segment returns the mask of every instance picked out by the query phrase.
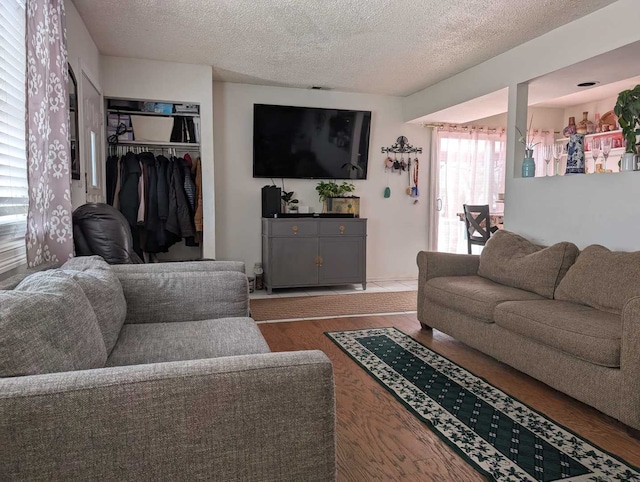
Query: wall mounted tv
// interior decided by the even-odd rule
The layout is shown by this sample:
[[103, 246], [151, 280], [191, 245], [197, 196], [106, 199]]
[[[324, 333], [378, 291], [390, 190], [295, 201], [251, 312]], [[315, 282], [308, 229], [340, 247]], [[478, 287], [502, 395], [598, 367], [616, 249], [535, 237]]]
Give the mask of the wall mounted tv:
[[253, 178], [297, 178], [320, 179], [366, 179], [367, 171], [371, 116], [371, 111], [361, 111], [254, 104], [254, 131]]

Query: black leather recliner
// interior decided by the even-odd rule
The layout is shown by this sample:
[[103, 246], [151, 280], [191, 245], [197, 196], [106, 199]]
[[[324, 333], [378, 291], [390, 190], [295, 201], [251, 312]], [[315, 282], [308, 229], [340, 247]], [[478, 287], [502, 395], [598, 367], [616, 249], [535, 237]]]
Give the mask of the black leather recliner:
[[133, 240], [129, 224], [123, 215], [116, 209], [108, 204], [98, 203], [88, 203], [76, 209], [72, 214], [74, 240], [76, 256], [98, 255], [105, 259], [109, 264], [134, 264], [143, 262], [133, 249]]

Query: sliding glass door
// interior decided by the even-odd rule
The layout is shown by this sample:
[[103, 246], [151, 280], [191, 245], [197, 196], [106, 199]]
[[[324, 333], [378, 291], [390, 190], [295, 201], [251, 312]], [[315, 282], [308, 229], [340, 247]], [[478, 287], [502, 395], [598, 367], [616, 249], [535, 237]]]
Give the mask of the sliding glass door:
[[505, 160], [506, 134], [500, 131], [475, 128], [453, 129], [437, 129], [434, 138], [434, 174], [437, 181], [434, 219], [437, 224], [432, 231], [437, 240], [436, 250], [444, 252], [467, 253], [467, 247], [463, 217], [463, 204], [488, 204], [491, 213], [501, 214], [504, 210]]

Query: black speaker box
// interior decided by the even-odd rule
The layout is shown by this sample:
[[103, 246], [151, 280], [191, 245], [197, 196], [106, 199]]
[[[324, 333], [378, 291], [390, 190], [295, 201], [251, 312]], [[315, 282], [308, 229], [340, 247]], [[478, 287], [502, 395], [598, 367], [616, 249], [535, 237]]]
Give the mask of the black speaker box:
[[262, 189], [262, 217], [273, 217], [281, 212], [281, 188], [274, 186], [264, 186]]

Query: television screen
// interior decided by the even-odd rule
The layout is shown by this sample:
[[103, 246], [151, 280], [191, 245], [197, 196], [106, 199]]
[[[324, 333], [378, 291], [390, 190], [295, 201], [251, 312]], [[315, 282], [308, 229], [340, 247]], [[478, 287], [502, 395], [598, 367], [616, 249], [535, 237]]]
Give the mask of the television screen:
[[367, 179], [367, 170], [371, 116], [371, 111], [361, 111], [254, 104], [254, 133], [253, 176], [257, 178], [299, 178], [322, 179]]

